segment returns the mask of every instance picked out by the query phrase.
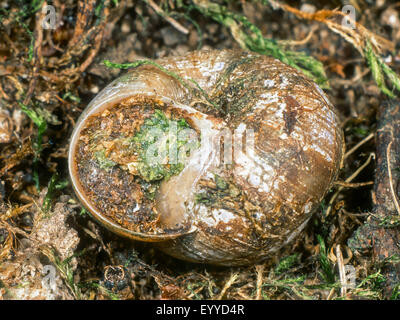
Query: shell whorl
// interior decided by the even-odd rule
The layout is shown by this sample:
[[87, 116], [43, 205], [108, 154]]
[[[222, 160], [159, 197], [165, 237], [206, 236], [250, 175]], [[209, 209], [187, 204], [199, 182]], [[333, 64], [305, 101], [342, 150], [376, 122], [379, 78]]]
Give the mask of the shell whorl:
[[[80, 117], [72, 137], [69, 156], [69, 164], [72, 181], [79, 198], [98, 220], [117, 233], [134, 239], [159, 242], [159, 247], [170, 255], [190, 261], [224, 265], [241, 265], [253, 263], [266, 258], [291, 241], [301, 232], [337, 176], [343, 156], [343, 135], [337, 113], [322, 90], [298, 71], [273, 58], [243, 51], [224, 50], [191, 52], [183, 56], [160, 59], [155, 61], [163, 70], [153, 65], [139, 66], [114, 81], [95, 97]], [[127, 220], [135, 221], [134, 210], [124, 212], [124, 224], [103, 212], [85, 195], [89, 192], [82, 181], [93, 175], [93, 171], [80, 176], [82, 159], [77, 156], [85, 147], [85, 134], [94, 123], [108, 121], [108, 110], [117, 105], [134, 110], [139, 116], [148, 117], [147, 111], [140, 112], [140, 103], [149, 104], [185, 119], [200, 136], [200, 146], [192, 153], [179, 173], [162, 181], [158, 187], [152, 210], [158, 215], [151, 233], [132, 228], [125, 224]], [[220, 151], [221, 135], [224, 147], [229, 146], [227, 154]], [[232, 161], [225, 164], [225, 156]], [[137, 206], [148, 204], [138, 201]]]

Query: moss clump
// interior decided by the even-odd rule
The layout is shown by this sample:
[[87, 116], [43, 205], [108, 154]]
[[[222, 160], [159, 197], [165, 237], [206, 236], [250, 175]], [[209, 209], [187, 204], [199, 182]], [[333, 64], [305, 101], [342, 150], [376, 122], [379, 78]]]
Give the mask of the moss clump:
[[[122, 169], [127, 170], [132, 174], [144, 182], [152, 183], [161, 181], [179, 173], [183, 170], [185, 160], [190, 154], [190, 152], [199, 147], [199, 142], [196, 134], [193, 139], [194, 130], [189, 125], [184, 118], [170, 119], [163, 111], [156, 109], [154, 113], [149, 117], [145, 119], [143, 123], [133, 136], [128, 136], [121, 134], [122, 136], [113, 139], [114, 142], [112, 150], [104, 149], [104, 144], [97, 142], [93, 155], [100, 168], [107, 170], [119, 165]], [[124, 160], [133, 156], [135, 160], [128, 163]]]
[[184, 158], [182, 155], [188, 156], [192, 150], [196, 149], [199, 145], [198, 140], [194, 141], [186, 134], [182, 134], [184, 129], [190, 129], [189, 125], [184, 118], [176, 119], [171, 119], [167, 118], [166, 114], [160, 110], [156, 109], [154, 114], [150, 118], [146, 119], [140, 129], [131, 140], [132, 146], [138, 154], [138, 161], [136, 165], [137, 172], [142, 179], [148, 182], [159, 181], [159, 180], [168, 179], [172, 176], [180, 173], [184, 167]]

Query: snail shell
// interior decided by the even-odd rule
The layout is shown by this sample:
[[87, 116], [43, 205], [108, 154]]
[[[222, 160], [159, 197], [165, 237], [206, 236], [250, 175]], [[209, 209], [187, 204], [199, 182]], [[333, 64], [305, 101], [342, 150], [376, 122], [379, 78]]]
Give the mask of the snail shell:
[[[271, 256], [279, 249], [290, 242], [304, 229], [312, 214], [336, 178], [342, 162], [344, 145], [343, 135], [335, 109], [318, 86], [294, 69], [273, 58], [243, 51], [224, 50], [192, 52], [180, 57], [172, 57], [156, 60], [154, 65], [140, 65], [114, 81], [96, 96], [81, 115], [72, 135], [69, 153], [69, 170], [75, 192], [83, 204], [100, 223], [118, 234], [136, 240], [156, 242], [161, 249], [172, 256], [189, 261], [222, 265], [244, 265], [258, 262]], [[143, 156], [151, 145], [155, 146], [152, 155], [159, 155], [161, 146], [173, 146], [177, 141], [181, 144], [196, 141], [184, 154], [179, 163], [172, 165], [168, 163], [174, 153], [163, 153], [163, 162], [146, 163]], [[149, 133], [153, 127], [161, 124], [161, 128], [180, 126], [197, 135], [196, 139], [179, 140], [178, 136], [164, 133], [157, 137], [168, 144], [159, 144]]]

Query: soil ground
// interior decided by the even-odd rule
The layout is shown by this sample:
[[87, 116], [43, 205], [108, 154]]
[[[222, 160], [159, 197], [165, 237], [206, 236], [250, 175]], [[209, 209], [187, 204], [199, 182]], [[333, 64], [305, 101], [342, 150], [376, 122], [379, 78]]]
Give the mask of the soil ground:
[[[360, 169], [351, 186], [341, 187], [337, 185], [329, 192], [307, 228], [295, 243], [284, 249], [273, 259], [260, 265], [238, 268], [224, 268], [182, 262], [163, 254], [149, 244], [122, 239], [96, 223], [77, 200], [68, 179], [67, 162], [68, 142], [76, 120], [87, 104], [103, 87], [125, 71], [104, 66], [103, 60], [121, 63], [181, 54], [191, 50], [211, 48], [240, 48], [238, 42], [224, 23], [194, 8], [197, 1], [145, 1], [47, 1], [0, 1], [0, 295], [0, 299], [299, 299], [384, 299], [384, 277], [382, 270], [383, 262], [376, 260], [368, 246], [360, 245], [354, 234], [367, 220], [373, 209], [373, 187], [375, 164], [371, 156], [376, 150], [374, 137], [378, 107], [387, 97], [374, 79], [369, 63], [352, 44], [321, 22], [300, 19], [292, 13], [272, 6], [265, 1], [215, 1], [231, 12], [246, 16], [249, 22], [260, 29], [265, 38], [275, 39], [280, 46], [313, 57], [322, 63], [330, 86], [325, 91], [339, 111], [348, 151], [363, 140], [363, 145], [346, 157], [339, 179], [345, 181]], [[372, 32], [392, 42], [394, 50], [379, 52], [382, 58], [398, 75], [400, 68], [398, 50], [400, 42], [399, 4], [386, 0], [356, 0], [348, 2], [356, 9], [356, 21]], [[305, 12], [343, 7], [348, 1], [325, 1], [297, 0], [286, 3]], [[343, 255], [343, 263], [355, 272], [355, 287], [344, 290], [340, 282], [337, 247]], [[53, 5], [57, 14], [56, 29], [41, 29], [39, 21], [45, 16], [41, 8], [47, 4]], [[390, 298], [398, 298], [398, 286]]]

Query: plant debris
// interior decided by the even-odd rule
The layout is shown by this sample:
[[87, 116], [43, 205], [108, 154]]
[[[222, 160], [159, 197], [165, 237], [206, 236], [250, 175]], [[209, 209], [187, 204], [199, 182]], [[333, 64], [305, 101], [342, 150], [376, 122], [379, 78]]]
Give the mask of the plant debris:
[[[399, 6], [386, 0], [372, 6], [368, 0], [353, 1], [355, 21], [348, 21], [342, 9], [348, 1], [316, 1], [310, 0], [282, 1], [226, 1], [222, 0], [146, 1], [120, 0], [14, 1], [0, 0], [0, 179], [0, 299], [400, 299], [399, 258], [392, 247], [382, 253], [371, 230], [379, 232], [382, 244], [399, 236], [398, 204], [399, 200], [399, 171], [394, 156], [396, 145], [382, 149], [382, 135], [375, 139], [384, 99], [398, 97], [400, 89], [400, 57], [397, 50], [400, 40]], [[323, 87], [340, 113], [347, 147], [347, 152], [339, 180], [322, 202], [305, 232], [289, 247], [282, 249], [275, 258], [257, 266], [225, 268], [184, 263], [161, 253], [150, 244], [134, 242], [118, 237], [95, 223], [88, 212], [77, 202], [68, 180], [67, 159], [68, 141], [78, 116], [97, 92], [127, 68], [145, 64], [153, 59], [197, 49], [238, 47], [272, 56], [298, 69]], [[221, 197], [235, 196], [237, 190], [227, 181], [215, 176], [215, 185], [206, 187], [209, 196], [200, 195], [198, 200], [219, 202]], [[375, 189], [377, 180], [390, 176], [385, 201], [391, 202], [385, 215], [375, 207], [381, 204], [381, 191]], [[213, 101], [192, 80], [176, 78], [194, 91], [199, 99], [214, 108]], [[115, 164], [101, 152], [96, 155], [103, 168], [111, 167]], [[347, 287], [345, 283], [344, 270], [350, 270], [355, 280]], [[56, 13], [53, 25], [47, 9], [51, 5]], [[388, 175], [374, 176], [377, 168]]]

